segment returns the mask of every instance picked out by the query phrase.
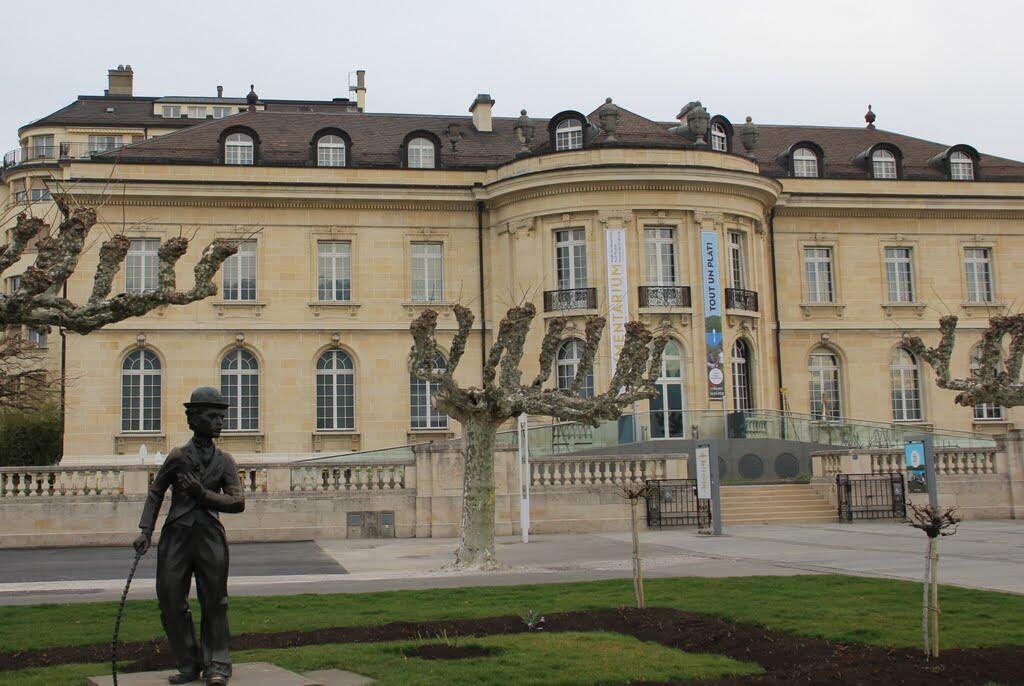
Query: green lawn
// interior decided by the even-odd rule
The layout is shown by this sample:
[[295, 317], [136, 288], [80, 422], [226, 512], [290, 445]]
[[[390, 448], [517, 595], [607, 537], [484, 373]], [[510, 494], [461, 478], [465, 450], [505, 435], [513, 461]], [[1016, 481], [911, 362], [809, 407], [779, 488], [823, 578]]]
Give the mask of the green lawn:
[[[788, 577], [682, 578], [649, 580], [646, 584], [649, 607], [671, 607], [831, 640], [895, 646], [917, 646], [920, 639], [920, 585], [908, 582], [841, 576], [812, 575]], [[632, 603], [631, 582], [627, 579], [581, 583], [385, 592], [381, 593], [252, 597], [233, 597], [230, 611], [233, 633], [380, 624], [392, 621], [466, 618], [527, 613], [528, 609], [546, 614], [558, 611], [626, 606]], [[109, 642], [116, 603], [83, 604], [0, 607], [0, 648], [7, 650]], [[1024, 644], [1024, 596], [942, 587], [942, 647], [975, 647]], [[126, 611], [121, 640], [130, 641], [162, 636], [158, 612], [154, 601], [132, 601]], [[37, 677], [27, 671], [16, 675], [0, 673], [0, 684], [61, 683], [55, 670], [46, 670]], [[351, 646], [308, 647], [315, 655], [371, 648]], [[95, 665], [86, 669], [62, 668], [70, 674], [97, 673]]]
[[[346, 644], [238, 652], [234, 657], [237, 662], [266, 661], [297, 672], [334, 668], [346, 669], [374, 677], [381, 686], [444, 686], [450, 684], [473, 684], [477, 686], [589, 686], [597, 684], [619, 684], [630, 681], [712, 678], [760, 673], [760, 666], [715, 655], [686, 653], [618, 634], [595, 632], [591, 633], [533, 633], [507, 636], [448, 640], [459, 645], [476, 645], [495, 649], [496, 653], [486, 657], [452, 660], [427, 660], [404, 656], [403, 649], [429, 641], [409, 641], [368, 644]], [[28, 670], [18, 673], [0, 673], [0, 685], [34, 686], [79, 685], [88, 676], [109, 671], [109, 665], [75, 665], [45, 670]]]

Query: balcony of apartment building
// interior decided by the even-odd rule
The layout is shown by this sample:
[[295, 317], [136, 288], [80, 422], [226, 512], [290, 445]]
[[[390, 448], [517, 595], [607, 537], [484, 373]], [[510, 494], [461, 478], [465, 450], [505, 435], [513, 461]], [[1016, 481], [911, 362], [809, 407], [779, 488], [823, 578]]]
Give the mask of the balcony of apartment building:
[[122, 147], [123, 143], [116, 137], [99, 137], [105, 139], [114, 139], [84, 142], [34, 143], [8, 151], [3, 158], [3, 171], [24, 165], [54, 163], [64, 160], [83, 159], [88, 159], [94, 154], [104, 152]]
[[570, 312], [576, 314], [586, 313], [581, 311], [597, 310], [597, 289], [593, 287], [584, 287], [582, 288], [565, 288], [544, 291], [544, 312]]

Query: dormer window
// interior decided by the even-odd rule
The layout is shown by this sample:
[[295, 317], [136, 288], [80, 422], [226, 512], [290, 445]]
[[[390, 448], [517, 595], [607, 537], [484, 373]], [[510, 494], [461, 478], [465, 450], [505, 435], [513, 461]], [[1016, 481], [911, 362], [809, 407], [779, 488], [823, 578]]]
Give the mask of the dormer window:
[[724, 152], [728, 152], [728, 141], [726, 129], [721, 123], [713, 122], [711, 125], [711, 146], [713, 151]]
[[568, 118], [558, 123], [555, 133], [555, 151], [583, 149], [583, 129], [582, 124], [578, 119], [572, 118]]
[[193, 119], [205, 119], [206, 117], [207, 108], [204, 106], [188, 106], [188, 118]]
[[417, 137], [410, 140], [407, 145], [407, 159], [409, 168], [432, 169], [436, 168], [436, 147], [433, 141], [425, 137]]
[[[317, 154], [318, 166], [323, 167], [346, 167], [346, 145], [345, 141], [341, 136], [335, 135], [325, 135], [320, 137], [317, 143]], [[432, 159], [429, 167], [433, 166]]]
[[225, 164], [232, 165], [254, 165], [254, 144], [251, 136], [244, 133], [233, 133], [228, 136], [225, 142], [224, 156]]
[[181, 114], [181, 107], [177, 105], [163, 105], [162, 108], [162, 118], [180, 118]]
[[872, 178], [877, 179], [897, 179], [898, 177], [896, 157], [892, 152], [886, 149], [881, 148], [875, 150], [872, 154], [871, 162], [872, 166]]
[[810, 178], [817, 178], [819, 175], [817, 154], [809, 148], [805, 147], [795, 149], [792, 155], [793, 177]]
[[223, 118], [232, 115], [232, 108], [228, 106], [213, 106], [213, 118], [218, 119]]
[[951, 153], [949, 159], [949, 171], [951, 180], [974, 180], [974, 160], [968, 153], [959, 150]]

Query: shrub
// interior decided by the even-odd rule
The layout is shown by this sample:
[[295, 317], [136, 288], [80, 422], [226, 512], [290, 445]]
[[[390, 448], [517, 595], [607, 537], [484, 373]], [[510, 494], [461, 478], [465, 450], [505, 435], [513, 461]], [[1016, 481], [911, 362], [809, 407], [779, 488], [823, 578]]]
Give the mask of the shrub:
[[9, 411], [0, 413], [0, 466], [52, 465], [60, 460], [62, 445], [59, 409], [52, 406], [30, 413]]

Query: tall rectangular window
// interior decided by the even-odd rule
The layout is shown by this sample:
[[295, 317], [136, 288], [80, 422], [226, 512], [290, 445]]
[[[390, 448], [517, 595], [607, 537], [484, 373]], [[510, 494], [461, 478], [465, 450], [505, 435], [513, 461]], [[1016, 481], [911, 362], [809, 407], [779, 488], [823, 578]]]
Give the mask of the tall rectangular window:
[[216, 119], [224, 118], [232, 114], [232, 108], [228, 106], [213, 106], [213, 117]]
[[915, 296], [914, 292], [912, 262], [912, 248], [889, 247], [885, 249], [886, 274], [888, 290], [888, 303], [913, 303]]
[[52, 159], [57, 157], [57, 151], [55, 146], [53, 133], [44, 135], [35, 135], [31, 137], [32, 145], [30, 152], [32, 158], [41, 158]]
[[744, 240], [744, 236], [741, 232], [731, 231], [728, 233], [729, 253], [729, 260], [730, 282], [733, 288], [740, 289], [747, 289], [746, 268], [746, 261]]
[[417, 302], [439, 302], [443, 300], [443, 244], [439, 242], [415, 242], [411, 244], [412, 258], [412, 301]]
[[46, 201], [51, 199], [51, 194], [49, 189], [46, 185], [45, 179], [42, 177], [36, 177], [31, 180], [30, 197], [31, 201]]
[[965, 248], [965, 266], [967, 286], [967, 301], [973, 303], [988, 303], [994, 300], [991, 270], [991, 248]]
[[123, 139], [121, 135], [89, 135], [89, 153], [102, 152], [118, 148], [123, 145]]
[[178, 105], [163, 105], [162, 108], [162, 117], [167, 118], [180, 118], [181, 114], [181, 107]]
[[807, 285], [808, 303], [830, 303], [835, 302], [832, 261], [832, 252], [830, 247], [806, 247], [804, 251], [804, 257]]
[[205, 119], [207, 110], [206, 106], [189, 106], [187, 112], [188, 110], [188, 118], [193, 119]]
[[557, 284], [558, 290], [581, 289], [587, 287], [587, 263], [585, 233], [585, 229], [567, 229], [555, 231], [555, 253]]
[[125, 262], [125, 269], [126, 281], [125, 292], [137, 294], [154, 291], [158, 288], [159, 270], [159, 263], [158, 252], [160, 245], [160, 239], [132, 239]]
[[256, 256], [256, 241], [248, 240], [240, 243], [238, 252], [227, 259], [222, 266], [222, 291], [224, 300], [231, 301], [256, 301], [256, 277], [257, 273]]
[[673, 286], [677, 284], [674, 228], [651, 227], [645, 229], [645, 244], [647, 267], [647, 284], [653, 286]]
[[351, 241], [319, 241], [317, 245], [318, 255], [318, 301], [347, 301], [351, 299]]

